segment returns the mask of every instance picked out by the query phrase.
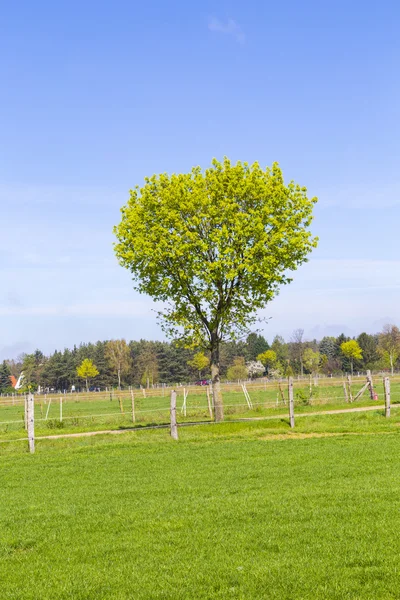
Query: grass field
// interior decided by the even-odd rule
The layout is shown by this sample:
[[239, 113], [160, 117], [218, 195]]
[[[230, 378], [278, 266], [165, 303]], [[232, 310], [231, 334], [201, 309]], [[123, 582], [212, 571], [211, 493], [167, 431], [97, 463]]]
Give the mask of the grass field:
[[0, 586], [2, 599], [46, 600], [71, 599], [113, 600], [166, 598], [171, 599], [297, 599], [316, 598], [355, 599], [400, 598], [400, 580], [398, 558], [400, 550], [400, 411], [395, 410], [390, 420], [378, 412], [300, 418], [292, 432], [284, 420], [180, 428], [180, 442], [173, 442], [166, 431], [140, 431], [111, 436], [37, 442], [37, 453], [31, 457], [17, 443], [3, 444], [0, 467]]
[[[130, 392], [120, 392], [124, 412], [121, 413], [116, 391], [112, 394], [80, 394], [63, 396], [62, 421], [60, 419], [60, 396], [35, 396], [35, 430], [37, 436], [59, 433], [69, 433], [110, 429], [124, 429], [133, 425]], [[283, 402], [276, 383], [261, 384], [256, 382], [247, 386], [254, 407], [249, 409], [240, 386], [224, 386], [225, 419], [260, 417], [268, 417], [285, 414], [288, 410], [287, 404]], [[365, 406], [373, 406], [378, 404], [369, 398], [368, 392], [352, 404], [345, 402], [342, 382], [325, 380], [312, 389], [312, 398], [308, 401], [309, 389], [307, 382], [295, 382], [295, 409], [297, 413], [312, 412], [316, 410], [331, 410]], [[164, 424], [169, 422], [169, 389], [162, 396], [160, 390], [155, 389], [146, 392], [148, 397], [144, 397], [141, 391], [135, 390], [135, 424], [141, 426], [152, 424]], [[23, 399], [0, 398], [0, 443], [12, 439], [21, 439], [27, 435], [24, 429], [24, 408]], [[186, 418], [181, 410], [183, 399], [183, 388], [178, 388], [178, 422], [210, 420], [207, 404], [206, 389], [197, 387], [188, 388]], [[393, 404], [400, 403], [400, 381], [393, 378], [391, 394]], [[383, 389], [381, 380], [377, 379], [375, 383], [380, 405], [383, 405]], [[354, 378], [353, 389], [354, 397], [364, 383], [364, 378]], [[282, 384], [282, 388], [287, 397], [286, 385]]]

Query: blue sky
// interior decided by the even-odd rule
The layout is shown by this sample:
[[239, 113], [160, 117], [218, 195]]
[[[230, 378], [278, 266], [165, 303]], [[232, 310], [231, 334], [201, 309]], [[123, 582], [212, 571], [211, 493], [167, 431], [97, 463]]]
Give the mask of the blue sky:
[[320, 246], [263, 315], [272, 317], [264, 333], [269, 340], [278, 331], [288, 338], [293, 329], [302, 327], [309, 338], [327, 333], [376, 331], [386, 322], [399, 322], [400, 261], [397, 250], [400, 204], [400, 85], [398, 75], [400, 5], [396, 2], [260, 1], [147, 2], [53, 1], [3, 3], [0, 9], [0, 216], [0, 358], [39, 347], [47, 352], [84, 341], [119, 337], [162, 339], [149, 299], [133, 292], [129, 273], [119, 267], [112, 253], [112, 230], [130, 188], [154, 172], [188, 170], [194, 165], [208, 166], [213, 156], [261, 162], [263, 166], [279, 160], [286, 177], [307, 186], [311, 195], [319, 196], [313, 231], [320, 236]]

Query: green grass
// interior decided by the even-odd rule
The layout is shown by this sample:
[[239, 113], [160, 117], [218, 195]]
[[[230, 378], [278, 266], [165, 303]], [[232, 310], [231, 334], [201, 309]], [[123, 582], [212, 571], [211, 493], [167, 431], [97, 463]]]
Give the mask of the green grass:
[[[143, 431], [112, 436], [38, 442], [36, 455], [30, 456], [16, 442], [0, 447], [0, 586], [2, 599], [48, 600], [70, 599], [117, 600], [166, 599], [177, 600], [226, 598], [255, 599], [386, 599], [399, 597], [400, 507], [400, 410], [388, 421], [378, 411], [370, 413], [302, 418], [297, 421], [295, 431], [289, 431], [286, 420], [201, 426], [179, 429], [180, 442], [173, 442], [166, 431]], [[306, 437], [331, 433], [326, 437]]]
[[[63, 423], [59, 419], [59, 396], [53, 397], [46, 422], [47, 407], [43, 397], [36, 396], [35, 423], [36, 435], [41, 436], [56, 433], [69, 433], [124, 428], [132, 426], [130, 392], [126, 392], [123, 402], [125, 412], [121, 415], [119, 404], [115, 397], [111, 402], [108, 396], [92, 394], [89, 400], [79, 396], [67, 395], [63, 407]], [[243, 392], [231, 391], [224, 392], [225, 415], [227, 420], [245, 417], [275, 416], [287, 413], [288, 408], [280, 398], [277, 404], [277, 386], [268, 384], [264, 390], [258, 383], [258, 390], [248, 386], [254, 407], [251, 411], [246, 404]], [[368, 393], [352, 404], [345, 403], [342, 384], [322, 385], [313, 390], [314, 395], [307, 406], [297, 397], [299, 390], [303, 392], [303, 397], [307, 396], [309, 386], [295, 382], [295, 409], [297, 413], [312, 412], [316, 410], [329, 410], [351, 408], [359, 406], [373, 406], [377, 403], [370, 400]], [[169, 423], [169, 396], [155, 396], [144, 398], [136, 391], [135, 405], [137, 425], [160, 424]], [[6, 406], [0, 404], [0, 441], [20, 438], [26, 435], [23, 426], [23, 404]], [[186, 419], [181, 412], [182, 400], [182, 387], [178, 391], [177, 415], [179, 422], [209, 420], [205, 390], [190, 390], [187, 402], [187, 414]], [[392, 403], [400, 402], [400, 384], [392, 381]], [[378, 404], [383, 404], [382, 383], [377, 379], [376, 388], [379, 398]], [[353, 394], [360, 388], [365, 380], [361, 379], [353, 384]]]

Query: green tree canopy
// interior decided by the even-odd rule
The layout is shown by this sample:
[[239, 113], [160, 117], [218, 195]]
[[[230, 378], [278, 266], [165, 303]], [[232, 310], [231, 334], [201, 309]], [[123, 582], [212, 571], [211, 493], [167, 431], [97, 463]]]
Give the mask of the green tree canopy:
[[206, 368], [209, 366], [210, 362], [209, 357], [205, 356], [204, 352], [197, 352], [193, 357], [191, 360], [187, 361], [188, 365], [191, 366], [197, 370], [199, 374], [199, 377], [201, 377], [201, 372]]
[[11, 381], [10, 379], [11, 371], [8, 364], [4, 360], [0, 365], [0, 393], [4, 393], [5, 392], [11, 388]]
[[277, 360], [277, 355], [275, 351], [271, 349], [269, 349], [262, 353], [257, 356], [257, 360], [261, 362], [267, 369], [268, 373], [270, 369], [270, 368], [274, 366], [276, 364]]
[[390, 366], [392, 375], [394, 371], [394, 366], [400, 355], [400, 331], [398, 327], [392, 324], [388, 324], [384, 326], [382, 331], [379, 335], [379, 341], [378, 350], [387, 366]]
[[120, 263], [132, 273], [136, 289], [165, 304], [161, 312], [164, 328], [168, 334], [180, 337], [184, 343], [208, 349], [211, 354], [211, 368], [216, 420], [223, 420], [223, 411], [219, 370], [219, 349], [222, 340], [234, 337], [256, 321], [256, 311], [262, 308], [275, 296], [280, 286], [291, 282], [289, 274], [304, 262], [317, 241], [309, 231], [315, 199], [308, 199], [306, 188], [292, 182], [285, 185], [281, 170], [276, 162], [271, 168], [262, 169], [258, 164], [238, 163], [234, 165], [226, 157], [222, 163], [214, 159], [211, 167], [204, 172], [197, 166], [188, 174], [156, 175], [146, 179], [143, 187], [132, 190], [127, 204], [122, 209], [122, 220], [114, 230], [118, 240], [115, 250]]
[[304, 365], [309, 372], [313, 374], [317, 373], [319, 368], [320, 362], [321, 357], [319, 351], [313, 351], [312, 348], [305, 348], [303, 356], [303, 361]]
[[247, 379], [248, 375], [248, 371], [246, 366], [244, 357], [235, 357], [232, 365], [228, 368], [227, 372], [227, 376], [228, 380], [232, 381], [237, 380], [243, 380]]
[[356, 340], [348, 340], [350, 341], [343, 342], [340, 347], [341, 351], [345, 357], [350, 360], [351, 368], [351, 372], [353, 375], [353, 370], [354, 360], [359, 360], [363, 357], [361, 348]]
[[118, 389], [121, 389], [121, 379], [122, 375], [128, 372], [131, 366], [131, 356], [129, 347], [124, 339], [119, 340], [111, 340], [107, 342], [105, 350], [105, 356], [113, 371], [118, 376]]
[[86, 358], [82, 362], [77, 368], [77, 373], [78, 377], [85, 379], [87, 392], [89, 389], [89, 380], [99, 375], [99, 372], [97, 368], [90, 359]]

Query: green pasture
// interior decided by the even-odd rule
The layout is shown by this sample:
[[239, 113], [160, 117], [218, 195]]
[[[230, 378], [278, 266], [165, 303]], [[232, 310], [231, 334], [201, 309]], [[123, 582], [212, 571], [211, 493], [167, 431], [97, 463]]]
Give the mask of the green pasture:
[[[37, 436], [109, 429], [118, 429], [139, 426], [167, 424], [169, 420], [169, 390], [160, 395], [154, 390], [145, 398], [140, 390], [135, 390], [135, 423], [132, 418], [132, 405], [129, 391], [121, 394], [122, 410], [116, 394], [95, 393], [82, 395], [70, 394], [63, 396], [62, 411], [62, 422], [60, 412], [60, 396], [47, 397], [35, 395], [35, 432]], [[282, 385], [285, 403], [276, 384], [247, 386], [252, 404], [252, 409], [248, 406], [244, 395], [240, 388], [224, 390], [223, 394], [226, 420], [241, 418], [285, 416], [288, 411], [286, 386]], [[352, 403], [346, 403], [342, 384], [312, 386], [311, 398], [309, 385], [303, 382], [295, 382], [294, 390], [295, 402], [295, 412], [300, 413], [380, 405], [384, 402], [382, 381], [377, 380], [375, 387], [378, 394], [378, 402], [370, 400], [367, 390], [361, 398]], [[12, 399], [2, 398], [0, 402], [0, 442], [10, 439], [18, 439], [26, 435], [24, 428], [24, 406], [22, 401], [12, 404]], [[177, 388], [177, 422], [210, 421], [205, 388], [191, 388], [187, 398], [186, 417], [182, 411], [183, 399], [183, 388]], [[391, 396], [393, 404], [400, 403], [400, 382], [392, 382]], [[364, 383], [363, 379], [353, 383], [352, 389], [354, 397]]]
[[398, 558], [400, 550], [400, 411], [396, 410], [388, 420], [379, 411], [301, 418], [292, 432], [284, 420], [276, 420], [179, 428], [180, 441], [173, 442], [165, 430], [125, 432], [120, 435], [38, 441], [35, 456], [22, 451], [17, 442], [0, 446], [0, 596], [8, 600], [51, 600], [232, 599], [386, 599], [399, 597], [400, 581]]

